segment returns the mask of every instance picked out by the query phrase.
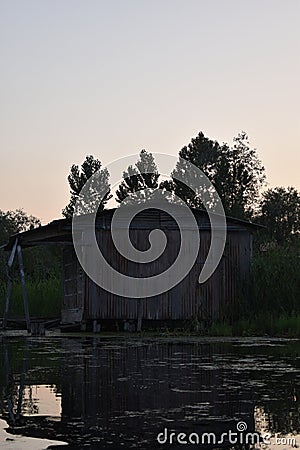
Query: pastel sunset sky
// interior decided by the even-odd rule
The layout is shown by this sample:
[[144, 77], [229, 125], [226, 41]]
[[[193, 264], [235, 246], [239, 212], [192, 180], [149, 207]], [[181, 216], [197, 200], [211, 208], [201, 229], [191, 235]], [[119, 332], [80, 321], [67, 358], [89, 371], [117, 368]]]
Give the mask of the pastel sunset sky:
[[300, 69], [300, 0], [294, 0], [150, 0], [86, 0], [0, 0], [0, 61], [1, 66], [0, 137], [1, 166], [0, 189], [0, 210], [21, 208], [42, 219], [43, 223], [59, 217], [69, 198], [67, 177], [71, 163], [81, 164], [87, 154], [92, 154], [106, 164], [116, 159], [142, 150], [175, 154], [201, 130], [207, 136], [220, 142], [229, 142], [240, 131], [245, 129], [265, 166], [269, 186], [294, 186], [300, 191], [299, 169], [300, 165], [300, 96], [299, 91]]

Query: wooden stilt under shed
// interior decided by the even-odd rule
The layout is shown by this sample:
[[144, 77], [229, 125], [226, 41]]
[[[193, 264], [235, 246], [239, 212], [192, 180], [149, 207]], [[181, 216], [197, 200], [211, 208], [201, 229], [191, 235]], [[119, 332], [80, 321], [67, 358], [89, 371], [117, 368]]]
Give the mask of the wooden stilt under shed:
[[7, 325], [7, 322], [9, 310], [10, 299], [12, 287], [12, 280], [11, 271], [15, 255], [18, 242], [18, 238], [16, 238], [12, 248], [10, 256], [7, 263], [7, 280], [8, 278], [7, 285], [7, 292], [6, 297], [5, 308], [3, 317], [2, 328], [5, 329]]
[[19, 270], [21, 282], [24, 307], [27, 331], [30, 332], [31, 330], [29, 311], [28, 304], [28, 300], [26, 288], [25, 276], [24, 269], [21, 246], [18, 242], [18, 237], [16, 237], [7, 265], [7, 279], [8, 277], [6, 300], [5, 305], [5, 309], [3, 317], [2, 328], [6, 330], [9, 310], [10, 301], [12, 286], [13, 282], [11, 272], [16, 252], [18, 257]]

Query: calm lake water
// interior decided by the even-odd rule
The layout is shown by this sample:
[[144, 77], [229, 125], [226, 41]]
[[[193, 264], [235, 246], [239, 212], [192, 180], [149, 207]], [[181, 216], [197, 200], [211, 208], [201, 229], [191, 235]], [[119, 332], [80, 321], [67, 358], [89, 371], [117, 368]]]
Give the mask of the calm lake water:
[[[170, 444], [170, 433], [174, 432], [171, 442], [182, 432], [194, 442], [197, 436], [201, 438], [204, 433], [215, 433], [218, 443], [201, 441], [202, 445], [191, 445], [191, 448], [250, 448], [242, 445], [233, 445], [228, 439], [228, 432], [250, 432], [280, 434], [284, 437], [294, 435], [300, 445], [300, 419], [299, 396], [300, 374], [300, 341], [252, 338], [238, 339], [173, 338], [167, 339], [136, 339], [89, 337], [61, 337], [27, 338], [5, 336], [1, 338], [0, 397], [0, 417], [8, 422], [10, 433], [34, 437], [53, 439], [67, 442], [70, 449], [140, 448], [187, 448], [178, 442]], [[268, 448], [293, 448], [284, 445], [278, 446], [272, 445]], [[160, 433], [160, 442], [167, 440], [166, 444], [158, 444], [157, 437]], [[222, 433], [227, 433], [221, 443], [219, 439]]]

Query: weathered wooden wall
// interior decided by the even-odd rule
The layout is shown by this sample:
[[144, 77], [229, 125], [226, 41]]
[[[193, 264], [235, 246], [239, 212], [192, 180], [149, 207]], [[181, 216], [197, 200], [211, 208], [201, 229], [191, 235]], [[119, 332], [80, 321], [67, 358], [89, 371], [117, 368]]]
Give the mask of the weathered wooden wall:
[[[197, 218], [201, 242], [197, 261], [190, 272], [183, 281], [169, 291], [158, 296], [145, 299], [130, 299], [117, 296], [108, 292], [96, 285], [82, 272], [73, 249], [69, 247], [64, 250], [63, 295], [62, 322], [68, 322], [97, 319], [137, 319], [139, 315], [144, 319], [161, 320], [175, 320], [196, 319], [200, 321], [217, 319], [224, 316], [239, 301], [240, 287], [249, 281], [252, 250], [252, 230], [242, 223], [228, 220], [227, 241], [223, 257], [217, 269], [211, 278], [204, 285], [199, 285], [198, 278], [206, 258], [210, 244], [210, 228], [208, 219], [206, 215], [200, 214]], [[176, 258], [180, 245], [180, 233], [174, 221], [166, 214], [161, 211], [157, 214], [145, 213], [133, 223], [130, 233], [132, 243], [140, 250], [148, 249], [148, 236], [150, 231], [155, 228], [160, 228], [164, 230], [168, 240], [167, 248], [161, 257], [149, 264], [137, 264], [122, 257], [117, 251], [112, 241], [109, 227], [110, 223], [110, 216], [100, 217], [96, 226], [96, 234], [100, 249], [110, 264], [120, 272], [135, 277], [153, 276], [166, 270]], [[193, 237], [189, 240], [193, 246]]]
[[85, 282], [85, 275], [80, 265], [77, 260], [74, 250], [72, 246], [68, 246], [63, 249], [62, 271], [63, 269], [62, 277], [63, 289], [61, 318], [63, 323], [81, 322], [83, 317], [84, 309], [84, 304], [85, 294], [84, 290]]

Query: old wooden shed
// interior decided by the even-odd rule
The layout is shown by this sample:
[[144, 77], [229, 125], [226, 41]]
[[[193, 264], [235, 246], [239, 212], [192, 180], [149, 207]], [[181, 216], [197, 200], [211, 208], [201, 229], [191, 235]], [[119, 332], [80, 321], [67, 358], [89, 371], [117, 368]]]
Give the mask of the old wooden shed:
[[[72, 242], [72, 228], [71, 221], [66, 219], [56, 220], [44, 226], [11, 237], [5, 249], [12, 250], [16, 237], [23, 248], [40, 245], [62, 245], [62, 299], [61, 320], [63, 324], [72, 323], [84, 324], [93, 322], [100, 325], [106, 321], [157, 321], [194, 320], [199, 323], [206, 323], [223, 318], [232, 311], [248, 290], [251, 279], [251, 267], [253, 232], [258, 228], [256, 224], [233, 218], [227, 217], [227, 239], [224, 253], [220, 263], [211, 278], [201, 286], [197, 281], [206, 258], [210, 246], [211, 234], [209, 218], [205, 210], [192, 210], [198, 225], [201, 243], [197, 259], [189, 274], [177, 285], [170, 290], [158, 296], [141, 299], [125, 298], [110, 293], [98, 286], [85, 274], [77, 259]], [[111, 237], [110, 226], [114, 209], [108, 209], [98, 214], [96, 222], [96, 235], [99, 246], [110, 264], [120, 272], [136, 277], [147, 276], [166, 270], [176, 257], [180, 244], [180, 233], [175, 221], [166, 213], [160, 210], [145, 210], [137, 215], [131, 223], [130, 236], [133, 244], [140, 250], [147, 250], [149, 232], [157, 228], [163, 230], [168, 240], [167, 248], [161, 257], [146, 266], [129, 261], [117, 252]]]

